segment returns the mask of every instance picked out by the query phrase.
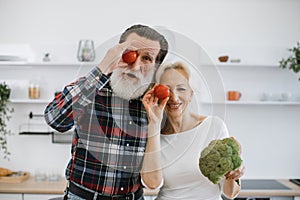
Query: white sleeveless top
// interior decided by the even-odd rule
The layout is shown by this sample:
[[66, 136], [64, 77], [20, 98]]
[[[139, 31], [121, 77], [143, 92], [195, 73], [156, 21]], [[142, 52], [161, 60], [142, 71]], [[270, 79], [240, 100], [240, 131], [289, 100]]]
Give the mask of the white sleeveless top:
[[190, 200], [217, 200], [221, 199], [222, 188], [223, 182], [216, 184], [211, 183], [207, 178], [203, 176], [199, 168], [199, 160], [201, 152], [209, 143], [211, 140], [224, 138], [229, 136], [227, 128], [223, 120], [217, 117], [207, 117], [203, 122], [196, 127], [190, 130], [176, 134], [166, 135], [161, 135], [162, 166], [163, 168], [164, 186], [160, 189], [157, 200], [169, 200], [173, 199]]

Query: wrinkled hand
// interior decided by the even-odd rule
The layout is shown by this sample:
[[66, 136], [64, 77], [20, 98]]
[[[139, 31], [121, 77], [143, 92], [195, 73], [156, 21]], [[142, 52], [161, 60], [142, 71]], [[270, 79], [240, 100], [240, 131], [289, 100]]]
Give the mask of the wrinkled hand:
[[102, 72], [103, 73], [107, 75], [108, 74], [118, 67], [124, 67], [128, 65], [125, 63], [120, 63], [120, 66], [119, 64], [122, 54], [126, 49], [129, 49], [131, 42], [127, 42], [126, 40], [126, 42], [119, 44], [116, 45], [108, 50], [106, 54], [103, 59], [98, 66]]
[[107, 75], [107, 74], [111, 73], [114, 69], [118, 68], [127, 67], [128, 63], [123, 62], [121, 58], [123, 53], [127, 50], [133, 51], [137, 51], [139, 49], [145, 49], [152, 48], [151, 44], [149, 44], [145, 41], [133, 40], [129, 40], [122, 43], [118, 44], [111, 48], [106, 52], [106, 54], [103, 59], [98, 66], [102, 72], [103, 73]]
[[225, 175], [227, 181], [228, 180], [237, 180], [239, 179], [244, 175], [245, 171], [245, 165], [244, 167], [243, 162], [240, 167], [236, 169], [229, 172]]
[[164, 99], [159, 102], [159, 100], [154, 94], [154, 90], [153, 88], [147, 92], [144, 96], [142, 100], [144, 106], [146, 110], [148, 115], [149, 123], [161, 123], [163, 116], [163, 111], [166, 105], [169, 98], [170, 97], [168, 97]]

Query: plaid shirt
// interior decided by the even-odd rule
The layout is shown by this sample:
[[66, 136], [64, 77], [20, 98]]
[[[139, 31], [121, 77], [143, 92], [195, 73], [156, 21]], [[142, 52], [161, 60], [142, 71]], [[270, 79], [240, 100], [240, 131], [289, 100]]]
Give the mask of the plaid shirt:
[[114, 95], [108, 83], [109, 79], [106, 75], [104, 75], [97, 66], [88, 75], [65, 87], [62, 93], [56, 96], [54, 100], [45, 108], [45, 117], [46, 121], [51, 127], [60, 132], [65, 132], [75, 126], [75, 130], [72, 141], [72, 157], [66, 169], [66, 176], [68, 180], [75, 182], [85, 187], [103, 194], [124, 194], [135, 191], [141, 186], [140, 173], [147, 140], [147, 114], [142, 104], [141, 99], [127, 101]]

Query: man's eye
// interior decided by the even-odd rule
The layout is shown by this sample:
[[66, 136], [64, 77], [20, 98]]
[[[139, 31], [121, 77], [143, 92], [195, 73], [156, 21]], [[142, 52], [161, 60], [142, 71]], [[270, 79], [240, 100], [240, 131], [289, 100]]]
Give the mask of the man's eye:
[[151, 57], [147, 56], [143, 56], [143, 60], [148, 61], [152, 61]]
[[186, 89], [184, 88], [178, 88], [179, 91], [186, 91]]

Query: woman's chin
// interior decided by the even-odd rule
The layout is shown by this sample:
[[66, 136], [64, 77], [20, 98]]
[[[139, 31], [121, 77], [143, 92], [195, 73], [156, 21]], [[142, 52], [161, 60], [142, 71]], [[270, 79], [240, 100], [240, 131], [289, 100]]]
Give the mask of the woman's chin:
[[178, 108], [176, 109], [172, 109], [168, 108], [167, 110], [166, 108], [166, 112], [168, 116], [173, 117], [181, 116], [182, 112], [182, 110]]

